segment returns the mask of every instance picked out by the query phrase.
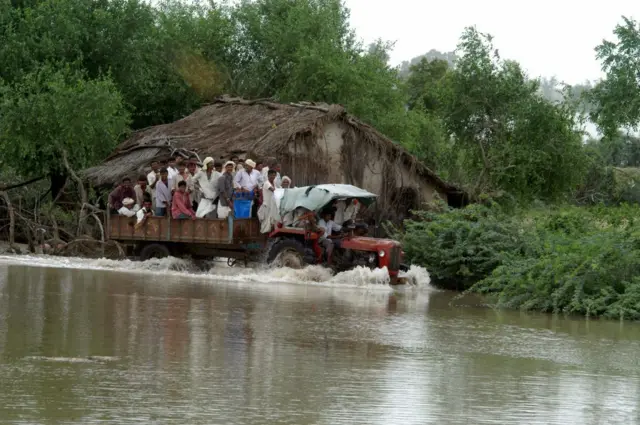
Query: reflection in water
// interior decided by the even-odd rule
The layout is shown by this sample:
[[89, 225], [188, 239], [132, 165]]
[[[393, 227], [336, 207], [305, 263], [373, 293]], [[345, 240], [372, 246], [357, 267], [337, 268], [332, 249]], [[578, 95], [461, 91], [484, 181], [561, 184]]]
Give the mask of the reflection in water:
[[157, 275], [2, 265], [0, 269], [0, 423], [92, 423], [291, 424], [562, 423], [638, 423], [640, 325], [473, 308], [476, 300], [453, 300], [448, 292], [422, 291], [393, 294], [383, 288], [354, 290], [306, 285], [214, 282], [187, 275], [161, 278]]

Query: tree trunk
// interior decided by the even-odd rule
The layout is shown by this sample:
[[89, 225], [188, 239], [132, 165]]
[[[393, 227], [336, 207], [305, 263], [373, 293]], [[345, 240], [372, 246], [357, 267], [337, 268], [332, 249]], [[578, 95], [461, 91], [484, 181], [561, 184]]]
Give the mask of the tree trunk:
[[15, 241], [15, 216], [12, 204], [7, 192], [1, 190], [0, 195], [4, 200], [7, 206], [9, 217], [10, 222], [9, 227], [9, 242], [10, 248], [14, 249]]
[[51, 189], [52, 199], [57, 199], [60, 197], [61, 193], [65, 186], [67, 180], [67, 176], [63, 174], [50, 174]]

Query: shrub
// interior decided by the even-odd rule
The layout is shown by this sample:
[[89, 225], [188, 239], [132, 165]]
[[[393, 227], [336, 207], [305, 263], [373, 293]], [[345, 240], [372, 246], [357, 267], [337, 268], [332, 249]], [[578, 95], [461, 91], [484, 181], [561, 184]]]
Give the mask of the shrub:
[[547, 312], [577, 314], [615, 318], [640, 319], [640, 278], [636, 277], [640, 274], [640, 246], [637, 240], [626, 231], [615, 229], [578, 237], [548, 233], [535, 256], [512, 256], [496, 268], [490, 276], [474, 285], [471, 291], [490, 295], [490, 299], [499, 307], [517, 308]]
[[445, 209], [415, 212], [416, 219], [405, 221], [405, 231], [402, 238], [408, 259], [413, 263], [427, 267], [436, 285], [452, 289], [462, 289], [486, 295], [489, 302], [498, 307], [624, 319], [640, 320], [640, 220], [640, 206], [623, 204], [617, 207], [598, 206], [590, 208], [570, 206], [559, 208], [541, 208], [526, 210], [508, 216], [495, 203], [488, 206], [475, 205], [459, 210]]
[[520, 251], [523, 247], [521, 232], [512, 219], [508, 219], [495, 204], [490, 206], [472, 205], [462, 209], [447, 209], [443, 212], [423, 211], [414, 212], [415, 219], [405, 221], [405, 232], [400, 236], [408, 260], [415, 264], [427, 267], [434, 283], [439, 286], [451, 289], [465, 289], [489, 275], [500, 263], [505, 252]]
[[527, 249], [520, 251], [526, 255], [513, 254], [504, 257], [500, 265], [486, 278], [474, 285], [469, 291], [487, 294], [495, 306], [539, 311], [636, 320], [640, 318], [640, 246], [640, 230], [634, 218], [640, 211], [637, 206], [624, 205], [616, 208], [599, 207], [591, 209], [568, 207], [550, 214], [536, 222], [535, 237], [527, 238]]

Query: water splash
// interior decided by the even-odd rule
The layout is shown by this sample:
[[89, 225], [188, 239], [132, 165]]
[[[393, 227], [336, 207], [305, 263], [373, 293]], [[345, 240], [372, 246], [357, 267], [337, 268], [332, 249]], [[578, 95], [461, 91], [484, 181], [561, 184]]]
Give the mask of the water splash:
[[[386, 268], [372, 270], [365, 267], [360, 267], [347, 271], [335, 274], [330, 269], [315, 265], [308, 266], [302, 269], [280, 268], [273, 268], [260, 264], [254, 264], [250, 267], [230, 267], [226, 264], [226, 260], [212, 261], [213, 266], [204, 271], [190, 260], [171, 257], [160, 259], [151, 259], [143, 262], [130, 260], [88, 259], [47, 256], [0, 256], [0, 262], [27, 265], [37, 267], [49, 267], [79, 269], [125, 271], [176, 276], [192, 275], [203, 278], [239, 282], [283, 283], [306, 284], [346, 287], [388, 288], [389, 278]], [[412, 266], [405, 276], [410, 277], [416, 286], [428, 286], [430, 281], [428, 272], [422, 267]]]
[[427, 286], [430, 285], [430, 276], [426, 268], [418, 266], [411, 266], [409, 270], [404, 273], [400, 273], [399, 277], [403, 278], [407, 278], [411, 283], [419, 287]]

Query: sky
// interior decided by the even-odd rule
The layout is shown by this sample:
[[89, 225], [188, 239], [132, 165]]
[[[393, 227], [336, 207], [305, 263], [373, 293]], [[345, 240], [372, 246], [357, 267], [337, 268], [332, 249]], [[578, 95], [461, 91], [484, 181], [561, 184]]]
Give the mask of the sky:
[[581, 2], [574, 0], [540, 0], [536, 2], [526, 2], [522, 0], [454, 0], [433, 2], [428, 0], [345, 0], [345, 4], [351, 11], [351, 23], [359, 38], [368, 43], [381, 39], [395, 42], [394, 50], [391, 54], [392, 66], [434, 49], [445, 52], [454, 50], [464, 27], [475, 25], [479, 31], [492, 34], [494, 38], [494, 44], [502, 58], [517, 60], [531, 77], [554, 76], [569, 84], [582, 83], [586, 80], [595, 80], [602, 77], [600, 65], [595, 56], [594, 48], [605, 39], [614, 40], [613, 31], [623, 15], [640, 20], [640, 0], [608, 0], [604, 2]]

